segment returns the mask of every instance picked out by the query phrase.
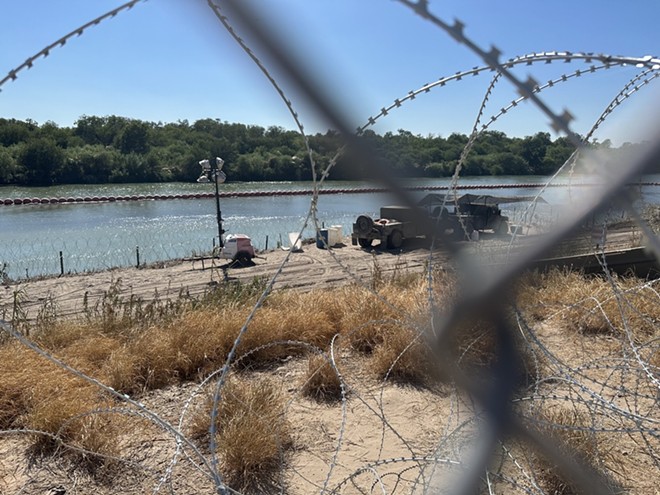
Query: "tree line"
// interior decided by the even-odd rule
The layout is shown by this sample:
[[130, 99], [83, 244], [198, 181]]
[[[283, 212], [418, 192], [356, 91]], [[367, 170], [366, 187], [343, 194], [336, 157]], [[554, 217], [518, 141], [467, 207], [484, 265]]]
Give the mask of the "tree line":
[[[201, 173], [200, 160], [223, 157], [228, 181], [282, 181], [311, 180], [312, 174], [309, 159], [300, 133], [275, 126], [267, 127], [223, 122], [215, 118], [162, 124], [115, 116], [81, 116], [72, 127], [61, 127], [51, 121], [40, 125], [30, 120], [0, 119], [0, 185], [32, 185], [188, 181], [195, 181]], [[528, 137], [507, 137], [503, 132], [489, 131], [479, 135], [466, 161], [463, 175], [547, 175], [555, 172], [575, 149], [566, 138], [551, 139], [550, 133], [540, 132]], [[368, 130], [362, 136], [398, 177], [444, 177], [452, 174], [468, 141], [467, 135], [455, 133], [447, 137], [414, 135], [407, 130], [380, 135]], [[324, 170], [341, 147], [341, 138], [335, 131], [308, 136], [317, 170]], [[362, 164], [349, 154], [342, 155], [330, 175], [330, 179], [349, 180], [369, 178]], [[602, 146], [611, 147], [606, 140]]]

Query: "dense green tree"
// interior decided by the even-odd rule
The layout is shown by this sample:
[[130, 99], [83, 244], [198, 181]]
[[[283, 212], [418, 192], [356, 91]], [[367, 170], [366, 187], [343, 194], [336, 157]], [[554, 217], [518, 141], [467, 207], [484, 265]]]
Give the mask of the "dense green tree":
[[25, 173], [23, 168], [19, 166], [10, 148], [0, 145], [0, 184], [5, 184], [18, 183], [23, 181]]
[[[117, 150], [109, 149], [101, 145], [86, 145], [81, 147], [69, 148], [67, 152], [66, 160], [61, 169], [61, 182], [78, 183], [105, 183], [110, 182], [114, 172], [113, 171], [118, 169], [120, 163], [121, 155]], [[64, 179], [65, 174], [72, 177], [77, 176], [77, 180], [70, 182]]]
[[39, 136], [54, 141], [60, 148], [67, 148], [72, 140], [74, 136], [70, 128], [60, 128], [55, 122], [48, 121], [39, 127], [37, 134]]
[[[138, 181], [194, 181], [200, 174], [199, 160], [223, 157], [228, 181], [269, 180], [308, 180], [312, 178], [311, 163], [302, 138], [297, 132], [277, 126], [265, 127], [224, 122], [219, 119], [200, 119], [191, 124], [185, 120], [167, 124], [147, 122], [112, 115], [103, 117], [82, 115], [72, 128], [62, 128], [50, 121], [40, 126], [32, 121], [0, 119], [0, 184], [17, 183], [41, 184], [62, 183], [97, 183]], [[550, 134], [542, 132], [524, 138], [508, 137], [500, 131], [487, 131], [478, 135], [467, 153], [468, 136], [455, 132], [445, 138], [432, 135], [422, 136], [401, 129], [380, 135], [368, 129], [359, 136], [383, 170], [404, 177], [444, 177], [453, 175], [459, 162], [463, 159], [462, 175], [493, 175], [552, 174], [570, 157], [574, 149], [568, 138], [551, 139]], [[349, 149], [338, 155], [344, 144], [338, 132], [330, 131], [308, 136], [318, 174], [334, 163], [329, 176], [333, 179], [369, 179], [365, 163]], [[625, 147], [615, 148], [608, 139], [594, 144], [615, 158]]]
[[558, 170], [571, 156], [575, 152], [575, 148], [571, 143], [569, 139], [565, 137], [560, 137], [553, 142], [547, 147], [545, 156], [541, 167], [534, 170], [534, 173], [542, 175], [552, 174]]
[[26, 171], [26, 177], [27, 183], [31, 185], [48, 186], [57, 183], [57, 178], [54, 172], [62, 168], [65, 158], [65, 154], [63, 149], [57, 146], [53, 140], [48, 138], [37, 138], [27, 143], [19, 154], [18, 163], [24, 167]]
[[527, 163], [531, 170], [541, 170], [544, 166], [544, 160], [547, 148], [551, 143], [550, 137], [549, 133], [540, 132], [531, 137], [527, 137], [523, 140], [521, 148], [521, 156]]
[[117, 134], [115, 138], [115, 146], [124, 154], [146, 154], [149, 150], [149, 134], [150, 126], [146, 123], [134, 120], [127, 123]]
[[494, 166], [499, 167], [502, 171], [502, 175], [525, 175], [530, 174], [532, 169], [526, 161], [521, 156], [508, 151], [493, 153]]
[[13, 119], [0, 119], [0, 145], [7, 147], [16, 144], [26, 142], [30, 139], [37, 126], [32, 121], [24, 122]]
[[87, 144], [100, 144], [106, 146], [112, 146], [122, 129], [128, 124], [129, 119], [117, 116], [98, 117], [96, 116], [83, 116], [75, 123], [74, 134], [80, 137]]

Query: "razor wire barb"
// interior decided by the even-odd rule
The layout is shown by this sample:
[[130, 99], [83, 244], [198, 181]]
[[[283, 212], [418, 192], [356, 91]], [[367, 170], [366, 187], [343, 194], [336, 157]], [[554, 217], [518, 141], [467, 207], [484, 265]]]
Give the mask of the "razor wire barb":
[[[534, 444], [541, 453], [558, 465], [586, 493], [613, 493], [617, 489], [589, 466], [576, 462], [543, 433], [549, 427], [593, 433], [614, 431], [641, 435], [657, 466], [657, 448], [651, 441], [658, 440], [657, 420], [640, 410], [638, 404], [628, 407], [617, 404], [617, 393], [652, 400], [657, 390], [646, 391], [641, 383], [649, 383], [657, 389], [660, 384], [636, 340], [626, 317], [627, 295], [610, 276], [608, 280], [623, 320], [627, 346], [621, 363], [589, 363], [573, 368], [552, 353], [515, 307], [517, 329], [506, 317], [504, 305], [494, 303], [496, 292], [508, 293], [511, 282], [528, 264], [571, 233], [596, 207], [617, 196], [622, 185], [660, 158], [659, 139], [646, 154], [617, 171], [600, 165], [599, 171], [609, 180], [593, 199], [577, 208], [574, 216], [502, 270], [484, 278], [475, 276], [482, 267], [475, 258], [466, 263], [452, 244], [444, 246], [456, 255], [454, 263], [462, 273], [463, 288], [455, 305], [445, 313], [430, 303], [431, 336], [439, 358], [445, 358], [456, 394], [452, 396], [451, 418], [446, 422], [434, 455], [419, 455], [388, 421], [383, 407], [385, 383], [397, 362], [416, 342], [429, 335], [415, 325], [402, 308], [397, 308], [401, 325], [415, 328], [415, 337], [393, 361], [380, 388], [376, 408], [351, 388], [337, 361], [336, 334], [333, 338], [328, 356], [319, 348], [298, 341], [277, 341], [240, 355], [239, 347], [257, 313], [266, 303], [291, 254], [286, 256], [246, 318], [222, 367], [209, 373], [188, 397], [175, 427], [137, 401], [110, 388], [51, 355], [4, 322], [0, 322], [3, 331], [59, 367], [135, 408], [131, 410], [113, 409], [89, 411], [88, 415], [113, 414], [135, 415], [147, 419], [167, 433], [175, 442], [175, 451], [153, 491], [158, 493], [166, 484], [173, 493], [172, 476], [181, 456], [189, 456], [199, 471], [210, 479], [218, 493], [236, 493], [224, 483], [217, 452], [216, 423], [227, 378], [235, 366], [252, 354], [276, 345], [302, 346], [312, 353], [320, 353], [340, 380], [342, 418], [324, 482], [316, 485], [322, 493], [337, 493], [349, 483], [362, 492], [355, 479], [366, 473], [372, 475], [371, 490], [387, 493], [386, 477], [395, 477], [394, 492], [411, 469], [418, 469], [412, 490], [421, 485], [425, 493], [433, 489], [433, 477], [427, 479], [424, 466], [461, 468], [455, 487], [456, 493], [472, 493], [486, 477], [488, 491], [492, 492], [491, 475], [527, 493], [542, 493], [534, 471], [529, 469], [527, 460], [502, 444], [501, 439], [511, 433]], [[454, 194], [462, 166], [480, 133], [523, 100], [529, 100], [550, 118], [553, 129], [565, 133], [586, 161], [598, 159], [586, 150], [586, 143], [598, 126], [625, 100], [659, 75], [659, 60], [650, 57], [636, 58], [564, 52], [535, 53], [502, 62], [500, 49], [483, 50], [465, 34], [465, 25], [457, 19], [452, 26], [431, 13], [427, 1], [398, 0], [401, 4], [439, 28], [484, 60], [486, 66], [457, 73], [412, 91], [368, 119], [355, 133], [350, 130], [340, 101], [320, 92], [302, 63], [291, 56], [245, 4], [234, 1], [225, 2], [230, 13], [225, 14], [216, 1], [208, 0], [208, 6], [232, 37], [260, 69], [286, 104], [304, 140], [314, 176], [314, 190], [301, 232], [311, 219], [318, 233], [317, 203], [319, 190], [343, 150], [333, 158], [318, 180], [309, 141], [292, 103], [268, 69], [228, 20], [238, 18], [263, 49], [343, 136], [348, 150], [356, 151], [374, 179], [380, 179], [405, 205], [416, 206], [411, 195], [397, 184], [359, 138], [365, 130], [403, 104], [432, 89], [480, 72], [494, 72], [451, 183]], [[632, 79], [610, 103], [584, 140], [570, 129], [571, 114], [567, 109], [560, 115], [552, 111], [540, 98], [541, 91], [578, 76], [630, 63], [646, 69]], [[444, 349], [455, 330], [478, 306], [494, 324], [499, 362], [490, 369], [494, 378], [489, 391], [484, 391], [476, 378], [458, 367], [461, 358]], [[347, 433], [347, 392], [354, 393], [381, 420], [382, 430], [377, 460], [366, 463], [333, 484], [332, 473], [340, 464], [339, 458]], [[554, 401], [567, 401], [574, 405], [588, 405], [592, 426], [560, 426], [512, 411], [512, 403], [542, 405]], [[214, 389], [209, 435], [210, 460], [182, 431], [192, 403], [205, 387]], [[565, 74], [541, 86], [531, 76], [523, 83], [509, 69], [521, 64], [550, 63], [554, 61], [600, 61], [586, 70]], [[520, 359], [511, 337], [521, 333], [532, 348], [537, 374], [528, 396], [513, 398], [513, 388], [516, 380], [514, 364]], [[0, 83], [16, 79], [18, 71], [32, 67], [34, 61], [100, 22], [134, 6], [139, 0], [135, 0], [91, 21], [53, 43], [10, 72]], [[490, 94], [502, 78], [516, 87], [521, 97], [495, 113], [486, 124], [481, 124]], [[519, 480], [487, 468], [499, 445], [523, 476]], [[551, 378], [567, 388], [562, 392], [544, 396], [540, 389], [547, 379], [538, 377], [541, 357], [550, 362], [557, 376]], [[402, 457], [384, 457], [385, 429], [390, 429], [407, 448], [409, 455]], [[445, 455], [456, 443], [481, 433], [480, 444], [467, 456]], [[475, 415], [466, 420], [454, 406], [462, 392], [466, 394]], [[601, 418], [611, 414], [636, 426], [616, 429], [599, 425]], [[611, 383], [625, 369], [637, 376], [633, 385]], [[428, 300], [433, 301], [433, 262], [428, 258]], [[596, 380], [589, 374], [595, 370], [607, 370], [608, 378]], [[419, 221], [430, 232], [434, 232], [434, 225], [420, 215]], [[572, 172], [577, 157], [571, 157], [564, 165]], [[607, 301], [593, 298], [599, 311], [604, 314], [603, 306]], [[331, 250], [335, 263], [354, 277]], [[376, 291], [371, 290], [373, 296], [395, 308]], [[449, 425], [451, 420], [457, 422], [453, 431]], [[644, 228], [640, 216], [634, 218]], [[384, 465], [391, 471], [378, 471]], [[647, 228], [646, 234], [657, 240]], [[657, 293], [650, 282], [647, 287]]]
[[6, 76], [0, 80], [0, 92], [4, 84], [10, 81], [15, 81], [21, 71], [31, 69], [37, 59], [48, 57], [51, 51], [59, 47], [63, 47], [73, 38], [81, 36], [95, 26], [108, 19], [113, 18], [120, 13], [131, 9], [137, 4], [141, 2], [145, 2], [148, 0], [132, 0], [82, 25], [48, 45], [16, 67], [10, 70]]

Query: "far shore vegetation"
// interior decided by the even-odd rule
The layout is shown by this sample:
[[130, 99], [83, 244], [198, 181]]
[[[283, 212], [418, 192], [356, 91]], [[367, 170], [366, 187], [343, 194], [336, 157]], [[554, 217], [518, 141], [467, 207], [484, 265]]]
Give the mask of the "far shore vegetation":
[[[291, 181], [312, 179], [310, 162], [300, 133], [275, 126], [267, 127], [223, 122], [218, 119], [202, 119], [194, 122], [156, 123], [115, 116], [82, 116], [70, 127], [61, 127], [52, 122], [40, 124], [30, 120], [0, 119], [0, 185], [21, 185], [44, 186], [67, 184], [80, 184], [194, 181], [200, 176], [199, 160], [223, 157], [228, 181]], [[479, 136], [465, 163], [462, 175], [545, 175], [555, 173], [575, 149], [565, 137], [551, 138], [550, 133], [540, 132], [528, 137], [509, 137], [498, 131], [486, 131]], [[401, 129], [397, 133], [387, 132], [383, 136], [367, 130], [362, 136], [400, 177], [442, 177], [451, 176], [469, 139], [465, 134], [454, 133], [446, 137], [432, 135], [422, 136]], [[317, 169], [324, 170], [342, 145], [341, 138], [335, 131], [308, 136]], [[347, 155], [339, 159], [329, 178], [337, 180], [358, 180], [368, 177], [360, 164]], [[597, 145], [615, 152], [634, 145], [626, 143], [620, 148], [614, 148], [608, 139]]]

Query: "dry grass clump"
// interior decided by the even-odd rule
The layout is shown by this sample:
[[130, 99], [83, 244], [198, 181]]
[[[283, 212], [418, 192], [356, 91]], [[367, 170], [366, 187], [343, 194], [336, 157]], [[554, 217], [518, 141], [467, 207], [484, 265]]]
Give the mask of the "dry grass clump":
[[334, 402], [340, 400], [343, 392], [341, 380], [337, 372], [333, 367], [326, 356], [322, 355], [312, 355], [308, 360], [308, 367], [302, 387], [302, 392], [304, 395], [320, 402]]
[[346, 341], [351, 348], [359, 353], [368, 355], [373, 353], [375, 349], [383, 343], [385, 335], [393, 331], [397, 326], [397, 320], [391, 319], [389, 320], [371, 320], [355, 327], [350, 327], [350, 329], [342, 333]]
[[[255, 296], [252, 286], [242, 291], [237, 284], [230, 296], [223, 292], [215, 303], [221, 306], [203, 305], [183, 310], [177, 315], [169, 314], [161, 320], [154, 318], [149, 326], [121, 327], [115, 319], [112, 325], [108, 323], [111, 311], [106, 307], [97, 320], [86, 316], [86, 321], [55, 321], [48, 327], [41, 328], [37, 337], [38, 344], [61, 357], [68, 363], [120, 391], [133, 394], [201, 377], [222, 366], [252, 308]], [[292, 355], [299, 355], [305, 351], [304, 347], [286, 344], [274, 345], [275, 341], [297, 341], [325, 348], [339, 328], [338, 318], [341, 313], [334, 304], [332, 294], [286, 292], [286, 296], [277, 294], [258, 310], [236, 352], [242, 366], [263, 367]], [[118, 296], [108, 296], [107, 300], [117, 300]], [[130, 314], [135, 314], [137, 310], [131, 309]]]
[[660, 316], [660, 297], [651, 283], [644, 282], [634, 277], [625, 277], [613, 276], [615, 288], [606, 278], [559, 270], [551, 270], [546, 273], [527, 274], [519, 285], [517, 302], [527, 316], [537, 320], [559, 317], [568, 325], [584, 334], [622, 334], [627, 326], [636, 340], [642, 341], [656, 333]]
[[315, 290], [303, 293], [292, 291], [278, 291], [272, 294], [264, 306], [272, 310], [289, 311], [294, 308], [303, 310], [306, 314], [305, 320], [312, 324], [299, 328], [303, 339], [311, 344], [319, 346], [326, 345], [339, 330], [344, 309], [345, 297], [340, 289], [331, 290]]
[[[588, 328], [596, 329], [596, 322], [600, 327], [602, 322], [591, 321], [587, 322], [584, 317], [587, 313], [597, 307], [598, 301], [607, 297], [608, 292], [602, 280], [572, 271], [553, 269], [543, 273], [529, 273], [522, 277], [518, 288], [517, 303], [526, 315], [534, 320], [544, 320], [555, 315], [560, 312], [566, 320], [576, 324], [579, 329], [584, 331]], [[571, 319], [571, 316], [579, 316], [576, 320]]]
[[50, 454], [63, 445], [83, 450], [68, 450], [69, 454], [89, 468], [105, 464], [107, 456], [115, 456], [118, 451], [116, 431], [111, 420], [91, 412], [98, 409], [111, 407], [113, 401], [104, 397], [95, 387], [68, 373], [26, 348], [16, 345], [5, 345], [0, 350], [0, 429], [24, 429], [43, 433], [33, 433], [33, 448], [35, 453]]
[[396, 324], [397, 313], [395, 309], [376, 297], [371, 292], [356, 286], [352, 286], [339, 291], [338, 296], [344, 303], [341, 320], [342, 337], [347, 344], [356, 351], [368, 354], [372, 352], [376, 346], [382, 343], [384, 334], [390, 331]]
[[[341, 334], [344, 343], [357, 352], [372, 355], [368, 366], [377, 377], [407, 384], [420, 385], [428, 385], [432, 378], [437, 377], [437, 366], [423, 334], [428, 327], [429, 313], [429, 302], [428, 279], [424, 274], [399, 276], [395, 274], [392, 281], [384, 279], [379, 283], [377, 294], [355, 286], [346, 287], [339, 295], [344, 302]], [[453, 276], [446, 272], [436, 272], [434, 276], [433, 296], [436, 307], [446, 305], [453, 296]]]
[[650, 373], [657, 378], [660, 379], [660, 341], [655, 341], [643, 355], [642, 359], [648, 364], [649, 370]]
[[457, 363], [460, 367], [468, 369], [484, 368], [492, 365], [496, 356], [497, 346], [495, 330], [491, 325], [481, 321], [470, 321], [462, 324], [453, 334], [451, 339], [450, 346], [453, 350], [452, 355], [456, 356]]
[[409, 287], [403, 288], [395, 284], [383, 284], [376, 295], [370, 291], [357, 286], [351, 286], [335, 291], [334, 296], [341, 303], [340, 310], [341, 317], [340, 321], [342, 338], [353, 349], [361, 353], [370, 354], [383, 342], [386, 336], [400, 327], [402, 318], [415, 322], [428, 318], [428, 293], [425, 286], [426, 280], [418, 274], [415, 280]]
[[[336, 324], [332, 321], [333, 317], [324, 311], [314, 311], [307, 303], [309, 295], [301, 298], [291, 293], [292, 299], [290, 305], [269, 305], [260, 309], [250, 323], [247, 331], [243, 336], [236, 352], [241, 365], [245, 367], [263, 367], [280, 361], [291, 356], [301, 355], [306, 351], [304, 346], [293, 344], [293, 342], [300, 342], [326, 349], [336, 331]], [[291, 341], [292, 345], [285, 343], [273, 345], [274, 342], [286, 342]]]
[[[228, 485], [239, 492], [258, 493], [273, 493], [276, 487], [281, 485], [280, 475], [286, 460], [287, 452], [293, 445], [291, 428], [284, 416], [285, 410], [285, 402], [273, 382], [265, 378], [251, 381], [234, 378], [230, 378], [222, 388], [216, 425], [216, 435], [217, 449], [222, 465], [221, 470]], [[198, 439], [208, 438], [213, 401], [210, 393], [201, 411], [195, 416], [191, 425], [191, 434]]]
[[23, 369], [24, 362], [16, 357], [20, 356], [12, 349], [2, 349], [0, 352], [0, 429], [4, 430], [13, 428], [20, 427], [18, 420], [24, 413], [28, 409], [30, 396], [27, 390], [32, 384], [30, 379], [31, 372]]
[[197, 379], [221, 366], [225, 360], [237, 333], [247, 315], [247, 310], [238, 310], [218, 309], [217, 311], [197, 309], [185, 313], [171, 322], [150, 328], [134, 341], [128, 343], [128, 350], [133, 359], [133, 367], [129, 369], [138, 388], [149, 390], [158, 388], [188, 380]]
[[88, 388], [78, 388], [59, 382], [59, 386], [65, 389], [62, 393], [52, 392], [50, 396], [45, 396], [31, 406], [20, 421], [26, 428], [46, 432], [54, 436], [36, 435], [33, 446], [36, 452], [47, 454], [54, 452], [61, 444], [83, 450], [72, 450], [71, 453], [88, 468], [97, 467], [104, 464], [106, 456], [115, 457], [120, 453], [117, 438], [118, 426], [111, 416], [94, 412], [98, 409], [110, 408], [111, 404], [110, 400], [100, 400], [97, 394]]
[[432, 358], [432, 353], [426, 342], [425, 337], [412, 328], [402, 326], [384, 334], [383, 342], [375, 349], [369, 365], [377, 377], [405, 384], [420, 385], [428, 385], [435, 372], [435, 365]]
[[[572, 409], [560, 408], [546, 409], [538, 419], [542, 423], [540, 429], [550, 436], [564, 457], [568, 459], [573, 459], [591, 468], [604, 479], [608, 479], [607, 472], [607, 464], [615, 461], [609, 445], [604, 444], [605, 439], [597, 436], [594, 432], [589, 430], [591, 422], [585, 413]], [[546, 459], [536, 458], [536, 475], [546, 492], [557, 495], [576, 495], [581, 492], [568, 480], [561, 473], [555, 464]]]
[[[497, 331], [491, 322], [480, 319], [473, 319], [464, 322], [452, 335], [450, 347], [459, 367], [468, 372], [480, 373], [496, 364], [498, 353]], [[518, 385], [524, 387], [539, 380], [547, 371], [547, 363], [544, 357], [535, 352], [529, 341], [519, 332], [515, 329], [515, 323], [510, 321], [507, 331], [512, 339], [517, 361]]]
[[[161, 308], [155, 303], [148, 307], [133, 298], [123, 299], [118, 282], [99, 304], [78, 321], [51, 319], [43, 320], [33, 336], [36, 343], [70, 365], [123, 393], [134, 394], [206, 376], [223, 365], [262, 288], [260, 284], [232, 285], [205, 299], [203, 304], [188, 301]], [[427, 379], [430, 361], [427, 347], [411, 328], [425, 316], [428, 296], [423, 278], [406, 277], [406, 284], [383, 284], [379, 291], [380, 299], [371, 292], [354, 286], [306, 293], [283, 291], [275, 293], [256, 312], [240, 341], [234, 361], [244, 368], [263, 367], [283, 359], [309, 352], [309, 346], [326, 351], [332, 339], [338, 333], [356, 349], [373, 351], [373, 368], [379, 376], [411, 383], [422, 383]], [[94, 410], [112, 407], [114, 403], [97, 389], [16, 343], [0, 343], [0, 428], [22, 428], [40, 430], [49, 434], [34, 438], [39, 451], [48, 452], [63, 443], [112, 457], [118, 449], [114, 423], [106, 420], [110, 416], [88, 413]], [[280, 464], [282, 447], [291, 444], [290, 436], [277, 412], [277, 400], [264, 384], [249, 385], [238, 381], [229, 384], [222, 405], [222, 418], [234, 418], [218, 425], [228, 450], [223, 455], [229, 476], [236, 481], [236, 486], [247, 486], [252, 475], [246, 473], [267, 471], [275, 463]], [[342, 395], [337, 374], [321, 357], [311, 357], [304, 392], [320, 400], [334, 400]], [[277, 435], [277, 450], [255, 440], [268, 433], [278, 421], [284, 426]], [[252, 422], [238, 428], [240, 414], [231, 412], [232, 397], [240, 397], [235, 403], [247, 404], [249, 413], [242, 414]], [[268, 458], [268, 450], [278, 455], [252, 465], [249, 457]]]
[[83, 339], [98, 335], [104, 335], [100, 327], [89, 322], [81, 321], [70, 321], [54, 320], [48, 325], [43, 325], [39, 327], [38, 331], [33, 331], [31, 337], [38, 345], [51, 351], [58, 351], [67, 347]]

